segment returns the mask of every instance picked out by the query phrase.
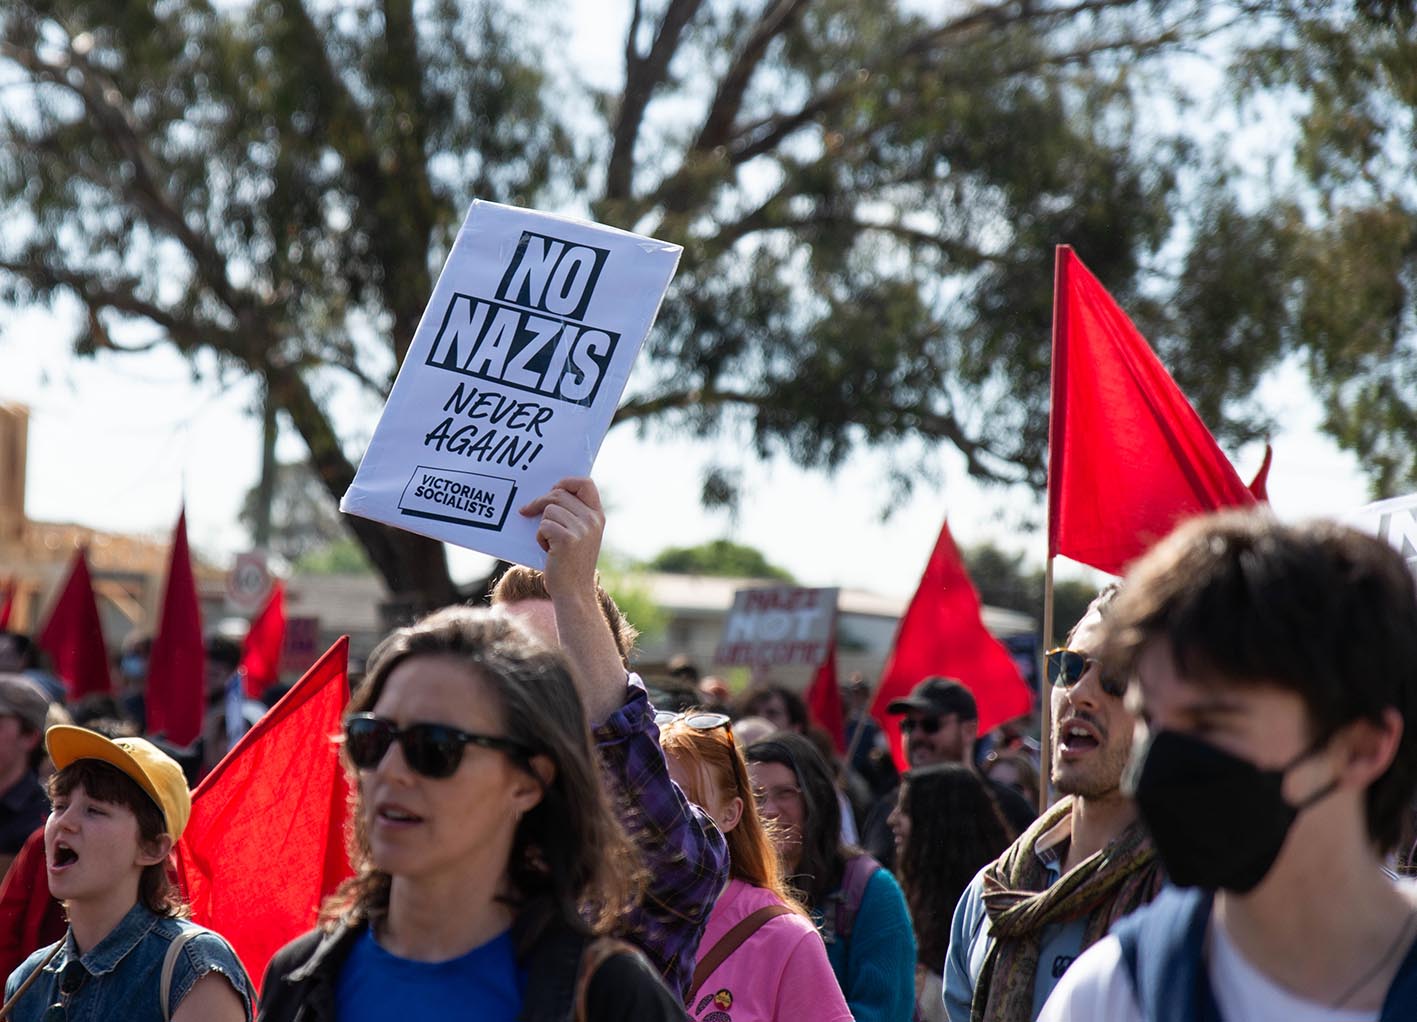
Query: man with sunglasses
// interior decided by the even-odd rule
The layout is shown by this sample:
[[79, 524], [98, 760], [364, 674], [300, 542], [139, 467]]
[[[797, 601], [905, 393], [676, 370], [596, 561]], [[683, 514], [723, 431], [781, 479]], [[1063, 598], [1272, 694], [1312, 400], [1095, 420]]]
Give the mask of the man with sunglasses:
[[[978, 721], [977, 704], [968, 688], [954, 679], [936, 676], [927, 678], [916, 685], [908, 696], [891, 701], [886, 708], [890, 714], [904, 716], [900, 726], [907, 760], [912, 769], [946, 763], [959, 763], [978, 770], [975, 755]], [[863, 831], [863, 847], [887, 868], [894, 868], [895, 842], [888, 820], [899, 799], [899, 786], [894, 786], [877, 800], [869, 812]], [[982, 776], [1014, 833], [1020, 832], [1032, 823], [1036, 815], [1033, 806], [1014, 789]]]
[[671, 989], [683, 998], [692, 977], [696, 951], [714, 901], [728, 880], [728, 849], [722, 834], [700, 808], [691, 804], [670, 780], [647, 692], [639, 678], [628, 671], [628, 659], [636, 633], [598, 581], [596, 569], [606, 519], [596, 485], [589, 478], [568, 478], [519, 510], [526, 517], [541, 517], [536, 538], [547, 554], [544, 572], [518, 565], [507, 572], [493, 591], [492, 601], [565, 654], [586, 713], [613, 802], [621, 808], [621, 822], [642, 853], [647, 880], [645, 897], [624, 921], [619, 935], [637, 945], [660, 971]]
[[1127, 782], [1174, 885], [1078, 960], [1042, 1013], [1051, 1022], [1153, 1022], [1400, 1022], [1417, 1019], [1417, 892], [1383, 872], [1383, 856], [1396, 844], [1417, 784], [1417, 595], [1408, 562], [1383, 540], [1328, 521], [1289, 525], [1260, 510], [1212, 515], [1185, 523], [1132, 567], [1108, 628], [1108, 661], [1129, 671], [1132, 697], [1146, 721], [1145, 742]]
[[1000, 857], [976, 875], [955, 909], [945, 970], [943, 999], [950, 1022], [1027, 1022], [1037, 1018], [1056, 982], [1086, 947], [1103, 937], [1114, 920], [1151, 900], [1163, 882], [1156, 856], [1121, 785], [1136, 721], [1123, 702], [1124, 689], [1099, 663], [1104, 621], [1118, 590], [1114, 584], [1101, 592], [1069, 635], [1065, 647], [1048, 653], [1047, 674], [1052, 686], [1053, 730], [1051, 784], [1063, 797], [1026, 829]]

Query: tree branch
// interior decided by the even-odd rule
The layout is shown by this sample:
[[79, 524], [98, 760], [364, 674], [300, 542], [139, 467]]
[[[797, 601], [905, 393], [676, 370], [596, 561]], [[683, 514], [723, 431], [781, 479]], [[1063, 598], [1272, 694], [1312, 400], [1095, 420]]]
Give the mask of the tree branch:
[[[887, 408], [889, 431], [899, 433], [917, 432], [929, 438], [947, 440], [965, 456], [967, 470], [971, 476], [989, 481], [1008, 484], [1020, 482], [1025, 475], [1006, 471], [1005, 466], [1016, 467], [1012, 461], [966, 433], [963, 427], [953, 415], [924, 408]], [[714, 387], [702, 388], [696, 387], [665, 391], [657, 395], [632, 398], [622, 403], [612, 419], [612, 426], [627, 422], [642, 422], [672, 411], [711, 408], [734, 405], [750, 408], [775, 408], [777, 403], [770, 394]]]
[[809, 0], [778, 0], [765, 8], [754, 30], [721, 80], [697, 138], [692, 148], [701, 151], [711, 150], [729, 140], [751, 78], [763, 59], [771, 42], [785, 31]]
[[635, 50], [635, 41], [641, 18], [640, 2], [635, 1], [625, 47], [626, 73], [621, 103], [613, 126], [611, 154], [607, 166], [604, 199], [622, 201], [630, 198], [634, 166], [634, 149], [648, 104], [654, 92], [666, 79], [669, 65], [680, 44], [683, 32], [702, 4], [702, 0], [671, 0], [658, 29], [648, 54], [642, 57]]

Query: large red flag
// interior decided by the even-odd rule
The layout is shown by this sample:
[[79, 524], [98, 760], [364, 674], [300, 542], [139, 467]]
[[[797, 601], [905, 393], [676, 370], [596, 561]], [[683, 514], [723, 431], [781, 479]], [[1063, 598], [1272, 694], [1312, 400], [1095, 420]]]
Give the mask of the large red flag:
[[334, 741], [348, 697], [348, 637], [341, 637], [266, 715], [245, 734], [194, 792], [191, 818], [176, 850], [177, 867], [195, 921], [225, 935], [258, 985], [274, 951], [314, 926], [320, 902], [351, 874], [345, 842], [349, 789]]
[[839, 755], [846, 752], [843, 709], [837, 673], [837, 647], [835, 635], [833, 635], [824, 660], [815, 673], [805, 695], [810, 720], [828, 732]]
[[939, 675], [957, 679], [971, 691], [977, 704], [979, 734], [1031, 711], [1032, 696], [1011, 655], [983, 625], [980, 599], [966, 571], [946, 522], [942, 528], [917, 590], [900, 623], [893, 649], [886, 663], [871, 710], [887, 737], [898, 769], [907, 769], [899, 725], [901, 718], [886, 711], [890, 701], [908, 695], [912, 688], [927, 677]]
[[240, 669], [244, 678], [246, 696], [259, 699], [264, 689], [279, 680], [279, 667], [286, 628], [283, 584], [278, 581], [274, 585], [266, 604], [253, 621], [244, 642]]
[[38, 637], [38, 645], [49, 654], [55, 672], [64, 680], [69, 699], [77, 699], [91, 693], [109, 693], [111, 689], [107, 650], [105, 645], [85, 549], [81, 548], [75, 555], [70, 573], [62, 591]]
[[17, 584], [13, 579], [7, 581], [3, 587], [3, 595], [0, 595], [0, 630], [8, 629], [12, 613]]
[[1112, 574], [1122, 574], [1125, 565], [1167, 534], [1182, 518], [1226, 507], [1249, 506], [1262, 499], [1268, 458], [1252, 490], [1246, 487], [1199, 417], [1131, 321], [1068, 246], [1058, 246], [1056, 260], [1049, 465], [1049, 557], [1060, 554]]
[[200, 611], [187, 538], [184, 506], [176, 525], [161, 614], [150, 654], [146, 701], [148, 731], [178, 746], [189, 746], [201, 733], [205, 700], [205, 655]]

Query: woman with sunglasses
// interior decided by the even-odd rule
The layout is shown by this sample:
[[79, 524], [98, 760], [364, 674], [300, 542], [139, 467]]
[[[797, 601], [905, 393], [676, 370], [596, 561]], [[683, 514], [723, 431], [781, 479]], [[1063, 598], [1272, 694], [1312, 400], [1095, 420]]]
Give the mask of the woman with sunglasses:
[[692, 1018], [705, 1021], [731, 1018], [732, 1022], [851, 1022], [852, 1017], [834, 976], [819, 933], [782, 881], [776, 854], [757, 811], [746, 766], [729, 730], [729, 718], [723, 714], [691, 711], [683, 714], [660, 714], [657, 720], [669, 773], [690, 800], [704, 809], [726, 836], [730, 855], [730, 879], [712, 908], [698, 952], [698, 962], [687, 1003]]
[[632, 899], [638, 880], [637, 860], [602, 791], [583, 711], [563, 658], [499, 612], [449, 607], [389, 636], [371, 656], [368, 673], [350, 702], [343, 751], [355, 783], [353, 856], [356, 872], [324, 906], [321, 926], [277, 952], [267, 971], [259, 1017], [270, 1022], [423, 1020], [475, 1017], [486, 1022], [646, 1019], [682, 1019], [683, 1010], [645, 959], [628, 946], [602, 938]]
[[43, 831], [49, 891], [64, 905], [69, 930], [59, 943], [32, 953], [9, 977], [3, 1016], [14, 1022], [84, 1022], [105, 1019], [144, 1022], [250, 1022], [256, 993], [228, 942], [213, 932], [185, 921], [186, 905], [168, 880], [168, 856], [190, 817], [191, 799], [183, 772], [176, 762], [141, 737], [110, 739], [84, 728], [60, 724], [46, 731], [46, 745], [57, 772], [47, 781], [52, 807]]
[[897, 881], [870, 856], [840, 840], [840, 814], [831, 767], [807, 738], [791, 733], [779, 733], [749, 746], [745, 753], [753, 789], [777, 851], [783, 872], [823, 934], [829, 961], [856, 1022], [909, 1022], [914, 1014], [916, 947], [906, 903]]

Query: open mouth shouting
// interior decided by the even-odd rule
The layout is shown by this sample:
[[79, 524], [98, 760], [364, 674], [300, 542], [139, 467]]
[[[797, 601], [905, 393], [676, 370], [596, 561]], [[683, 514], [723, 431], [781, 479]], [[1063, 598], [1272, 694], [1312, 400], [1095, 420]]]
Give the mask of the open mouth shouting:
[[79, 858], [78, 854], [66, 841], [60, 840], [55, 842], [50, 860], [47, 865], [48, 871], [52, 874], [58, 874], [67, 870], [77, 863]]
[[1084, 755], [1097, 749], [1101, 744], [1103, 735], [1097, 726], [1080, 715], [1076, 715], [1058, 724], [1058, 748], [1065, 757], [1075, 757]]

